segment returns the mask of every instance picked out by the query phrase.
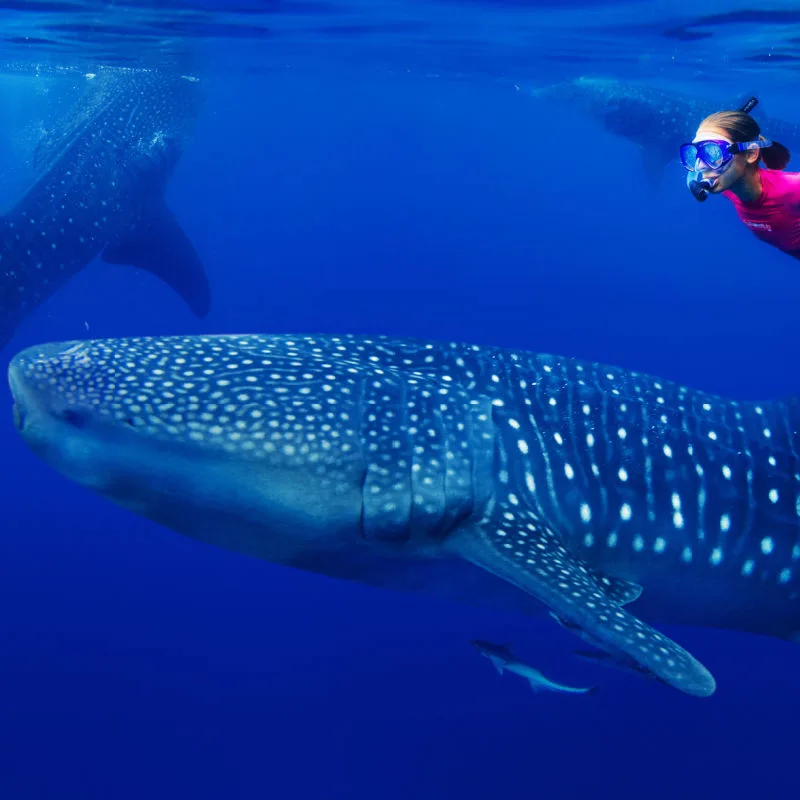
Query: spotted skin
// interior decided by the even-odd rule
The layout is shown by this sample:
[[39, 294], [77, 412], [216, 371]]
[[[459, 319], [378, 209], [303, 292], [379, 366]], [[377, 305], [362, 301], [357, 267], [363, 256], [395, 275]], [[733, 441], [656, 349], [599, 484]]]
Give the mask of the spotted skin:
[[544, 603], [560, 623], [613, 656], [691, 695], [706, 696], [716, 690], [713, 676], [691, 654], [643, 620], [648, 619], [751, 631], [791, 639], [800, 629], [800, 470], [797, 400], [738, 403], [634, 372], [567, 358], [455, 343], [348, 336], [253, 335], [102, 340], [33, 347], [15, 356], [9, 371], [18, 428], [33, 450], [65, 474], [128, 508], [195, 538], [273, 561], [380, 586], [429, 590], [459, 588], [461, 597], [478, 603], [498, 592], [530, 611], [524, 597]]
[[164, 187], [183, 150], [200, 106], [200, 89], [195, 78], [146, 71], [105, 69], [91, 79], [67, 131], [54, 131], [52, 141], [43, 141], [39, 153], [39, 177], [14, 207], [0, 218], [0, 348], [6, 344], [20, 323], [63, 285], [101, 253], [105, 262], [133, 264], [153, 273], [175, 289], [198, 317], [207, 314], [211, 293], [198, 255], [163, 202]]

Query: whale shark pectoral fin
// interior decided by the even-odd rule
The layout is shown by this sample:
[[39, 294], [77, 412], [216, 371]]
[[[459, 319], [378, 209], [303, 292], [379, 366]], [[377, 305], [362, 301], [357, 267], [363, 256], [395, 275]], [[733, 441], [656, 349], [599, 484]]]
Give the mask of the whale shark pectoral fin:
[[102, 253], [103, 262], [114, 264], [129, 264], [149, 272], [163, 281], [179, 294], [196, 316], [205, 318], [210, 308], [211, 290], [204, 268], [194, 247], [162, 199], [158, 197], [149, 202], [135, 227], [110, 243]]
[[508, 521], [491, 518], [464, 531], [452, 544], [463, 558], [522, 589], [548, 606], [561, 624], [597, 646], [613, 654], [621, 654], [670, 685], [688, 694], [703, 697], [713, 694], [717, 686], [712, 675], [702, 664], [676, 643], [623, 609], [618, 598], [605, 592], [603, 583], [562, 545], [559, 537], [539, 524], [535, 524], [535, 534], [528, 528], [521, 528], [519, 538], [510, 530]]

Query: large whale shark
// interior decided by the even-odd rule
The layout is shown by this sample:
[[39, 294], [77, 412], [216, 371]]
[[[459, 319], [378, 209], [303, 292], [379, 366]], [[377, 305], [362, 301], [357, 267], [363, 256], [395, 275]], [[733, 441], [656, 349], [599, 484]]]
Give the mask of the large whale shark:
[[80, 101], [55, 131], [41, 140], [34, 159], [39, 177], [19, 201], [0, 220], [0, 349], [9, 341], [19, 323], [99, 254], [106, 263], [135, 265], [155, 275], [175, 289], [196, 315], [203, 317], [209, 310], [210, 291], [204, 270], [195, 249], [163, 201], [165, 185], [191, 133], [202, 100], [197, 79], [186, 76], [133, 69], [104, 69], [94, 75]]
[[471, 602], [524, 611], [549, 609], [558, 621], [616, 659], [692, 695], [707, 696], [716, 690], [713, 675], [685, 649], [650, 625], [650, 621], [727, 628], [794, 640], [800, 631], [800, 401], [734, 402], [639, 373], [568, 358], [463, 344], [358, 336], [224, 335], [216, 336], [92, 340], [32, 347], [16, 355], [8, 368], [16, 426], [33, 451], [71, 479], [152, 520], [196, 539], [285, 565], [387, 588], [437, 591]]
[[[538, 100], [577, 109], [602, 126], [606, 131], [629, 141], [640, 148], [644, 172], [651, 185], [656, 186], [660, 184], [666, 164], [673, 162], [679, 167], [679, 145], [692, 139], [699, 123], [707, 116], [716, 111], [740, 107], [748, 97], [744, 95], [738, 98], [722, 97], [714, 99], [664, 90], [648, 84], [598, 77], [579, 77], [569, 81], [534, 87], [526, 90], [527, 94]], [[759, 123], [764, 134], [792, 149], [800, 147], [800, 125], [764, 115], [763, 108], [757, 107], [753, 114]]]

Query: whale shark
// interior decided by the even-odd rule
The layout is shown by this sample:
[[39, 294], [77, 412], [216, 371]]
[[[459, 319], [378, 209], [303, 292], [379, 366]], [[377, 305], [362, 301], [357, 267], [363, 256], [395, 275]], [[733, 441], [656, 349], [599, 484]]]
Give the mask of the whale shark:
[[192, 77], [135, 69], [103, 69], [89, 77], [84, 94], [56, 128], [39, 142], [34, 160], [37, 176], [33, 184], [0, 219], [0, 349], [7, 343], [21, 322], [98, 255], [108, 264], [129, 264], [152, 273], [173, 288], [199, 318], [208, 314], [211, 291], [199, 256], [163, 200], [166, 184], [186, 145], [202, 102], [198, 80]]
[[[700, 122], [708, 115], [718, 110], [739, 108], [747, 97], [733, 98], [729, 97], [709, 98], [669, 91], [647, 84], [600, 77], [579, 77], [569, 81], [533, 87], [525, 92], [537, 100], [576, 109], [601, 125], [603, 129], [634, 144], [640, 149], [643, 168], [650, 186], [657, 187], [661, 182], [666, 165], [672, 162], [679, 166], [679, 149], [681, 144], [691, 140]], [[792, 149], [800, 146], [800, 125], [766, 116], [760, 106], [751, 113], [759, 123], [764, 134]]]
[[560, 356], [478, 345], [376, 336], [258, 334], [101, 339], [47, 344], [22, 350], [9, 363], [15, 425], [33, 452], [71, 480], [144, 517], [197, 540], [287, 566], [388, 589], [431, 593], [500, 609], [552, 615], [562, 625], [608, 655], [689, 695], [705, 697], [716, 691], [716, 680], [705, 665], [654, 625], [675, 623], [752, 632], [793, 641], [800, 632], [800, 399], [793, 397], [764, 402], [731, 400], [634, 371]]

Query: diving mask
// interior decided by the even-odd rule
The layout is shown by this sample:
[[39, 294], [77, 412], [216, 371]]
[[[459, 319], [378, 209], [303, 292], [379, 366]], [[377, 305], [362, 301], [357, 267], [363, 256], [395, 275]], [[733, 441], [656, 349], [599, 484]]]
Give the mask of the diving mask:
[[696, 171], [698, 160], [711, 170], [719, 170], [729, 164], [737, 153], [770, 146], [772, 142], [767, 139], [760, 139], [755, 141], [731, 143], [724, 140], [706, 140], [683, 144], [680, 148], [680, 156], [682, 164], [687, 171], [691, 172]]

